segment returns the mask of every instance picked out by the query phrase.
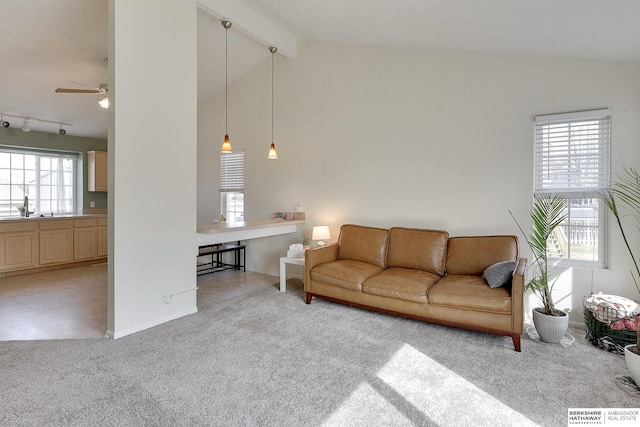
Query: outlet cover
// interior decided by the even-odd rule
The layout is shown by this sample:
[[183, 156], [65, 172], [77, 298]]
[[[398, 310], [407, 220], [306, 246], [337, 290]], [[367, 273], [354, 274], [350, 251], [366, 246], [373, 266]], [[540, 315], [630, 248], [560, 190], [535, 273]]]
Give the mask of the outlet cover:
[[95, 201], [91, 201], [90, 203], [90, 207], [93, 208], [95, 208]]

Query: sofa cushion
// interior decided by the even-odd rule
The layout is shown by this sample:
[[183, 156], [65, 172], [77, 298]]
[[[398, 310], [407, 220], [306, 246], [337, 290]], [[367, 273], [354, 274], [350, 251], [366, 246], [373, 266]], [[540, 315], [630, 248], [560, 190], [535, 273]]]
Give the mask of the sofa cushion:
[[362, 291], [366, 293], [403, 300], [421, 303], [427, 303], [427, 292], [430, 287], [441, 278], [441, 276], [422, 270], [399, 268], [386, 268], [385, 270], [367, 279], [362, 286]]
[[310, 272], [311, 280], [338, 287], [357, 291], [361, 291], [363, 282], [368, 278], [382, 271], [383, 269], [374, 265], [364, 262], [349, 260], [339, 260], [326, 263], [320, 264], [312, 268]]
[[449, 238], [447, 246], [446, 270], [447, 274], [481, 276], [488, 267], [498, 262], [505, 261], [516, 261], [518, 256], [518, 241], [516, 236], [476, 236], [472, 237], [457, 237]]
[[487, 268], [483, 273], [482, 278], [485, 279], [491, 288], [494, 288], [506, 285], [506, 284], [510, 283], [513, 273], [517, 265], [517, 261], [503, 261], [492, 265]]
[[445, 275], [446, 246], [447, 247], [448, 234], [446, 231], [434, 230], [394, 227], [389, 230], [389, 238], [386, 267], [396, 267], [423, 270], [441, 276]]
[[371, 264], [384, 269], [386, 265], [386, 256], [388, 237], [388, 230], [379, 228], [346, 224], [341, 227], [338, 243], [338, 250], [337, 259], [352, 260]]
[[[495, 313], [504, 314], [511, 314], [511, 295], [509, 290], [504, 287], [493, 288], [489, 287], [486, 281], [479, 276], [469, 275], [447, 275], [429, 288], [428, 295], [428, 303], [435, 306], [441, 306]], [[460, 323], [464, 323], [464, 319], [460, 319]]]

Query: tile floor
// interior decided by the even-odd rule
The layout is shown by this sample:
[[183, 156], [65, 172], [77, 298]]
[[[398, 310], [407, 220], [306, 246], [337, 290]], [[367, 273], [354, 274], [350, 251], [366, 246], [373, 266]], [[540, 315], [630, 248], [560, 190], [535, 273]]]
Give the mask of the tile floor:
[[[107, 263], [98, 264], [4, 278], [0, 278], [0, 341], [16, 340], [103, 338], [107, 328]], [[223, 271], [198, 277], [198, 286], [197, 305], [200, 310], [216, 302], [267, 286], [272, 286], [276, 292], [279, 288], [278, 277], [259, 273], [228, 271]]]

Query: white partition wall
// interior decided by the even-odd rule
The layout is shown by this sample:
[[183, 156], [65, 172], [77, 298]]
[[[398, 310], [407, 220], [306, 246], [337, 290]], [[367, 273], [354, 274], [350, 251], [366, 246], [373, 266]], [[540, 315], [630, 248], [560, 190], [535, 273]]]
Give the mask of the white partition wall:
[[188, 0], [109, 0], [109, 96], [111, 101], [108, 144], [109, 158], [109, 301], [108, 334], [117, 338], [197, 311], [195, 262], [196, 242], [196, 149], [197, 104], [196, 2]]

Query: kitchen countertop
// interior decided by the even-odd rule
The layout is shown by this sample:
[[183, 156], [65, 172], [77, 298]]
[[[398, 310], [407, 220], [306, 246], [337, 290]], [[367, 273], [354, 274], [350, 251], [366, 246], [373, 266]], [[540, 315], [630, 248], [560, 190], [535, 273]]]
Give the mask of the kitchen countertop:
[[51, 216], [51, 214], [42, 216], [36, 214], [29, 217], [0, 217], [0, 222], [4, 223], [9, 222], [20, 222], [36, 220], [56, 220], [70, 219], [99, 218], [107, 218], [107, 214], [62, 214]]
[[271, 219], [269, 220], [241, 221], [239, 222], [226, 222], [216, 221], [210, 224], [199, 225], [197, 228], [197, 233], [213, 233], [230, 231], [240, 229], [246, 229], [268, 227], [276, 227], [297, 224], [304, 224], [305, 220], [275, 220]]

